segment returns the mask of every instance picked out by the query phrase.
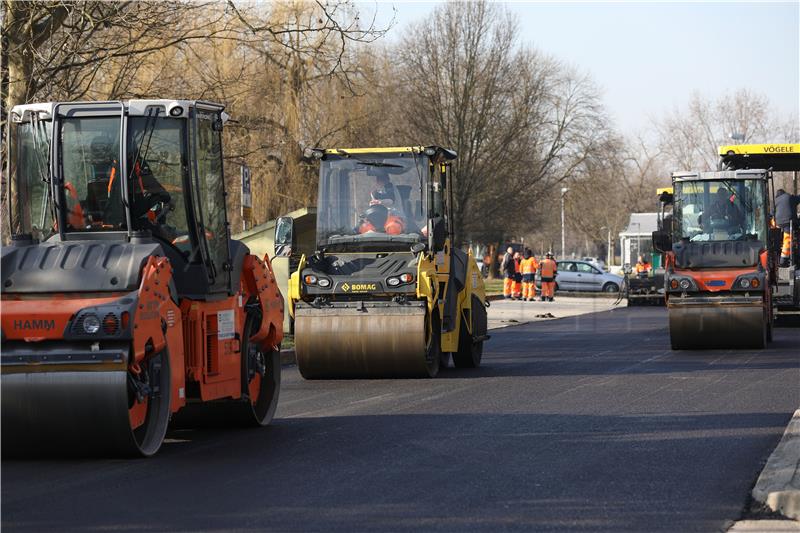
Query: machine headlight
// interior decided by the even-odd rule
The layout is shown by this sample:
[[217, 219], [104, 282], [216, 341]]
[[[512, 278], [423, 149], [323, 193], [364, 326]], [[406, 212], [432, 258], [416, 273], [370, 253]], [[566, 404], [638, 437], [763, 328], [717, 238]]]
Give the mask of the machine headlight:
[[97, 315], [93, 314], [84, 315], [82, 322], [82, 326], [85, 333], [90, 334], [95, 334], [99, 331], [100, 327], [100, 321]]
[[387, 279], [387, 285], [394, 287], [399, 286], [401, 282], [399, 278], [397, 277], [392, 277]]
[[320, 278], [317, 283], [320, 287], [325, 288], [329, 287], [331, 285], [331, 281], [329, 279], [325, 278]]
[[750, 283], [751, 287], [754, 288], [759, 288], [760, 284], [760, 282], [758, 278], [753, 278]]
[[739, 283], [741, 287], [746, 289], [750, 287], [751, 283], [749, 279], [747, 278], [742, 278]]
[[690, 288], [691, 286], [691, 284], [689, 280], [687, 279], [682, 279], [679, 283], [680, 288], [686, 290]]
[[401, 282], [405, 283], [409, 283], [414, 280], [413, 279], [413, 275], [409, 273], [405, 273], [399, 276], [399, 278]]
[[672, 279], [670, 282], [670, 287], [673, 289], [678, 289], [679, 285], [679, 283], [677, 279]]
[[313, 285], [317, 284], [318, 280], [317, 276], [311, 275], [306, 275], [304, 278], [305, 283], [308, 285]]

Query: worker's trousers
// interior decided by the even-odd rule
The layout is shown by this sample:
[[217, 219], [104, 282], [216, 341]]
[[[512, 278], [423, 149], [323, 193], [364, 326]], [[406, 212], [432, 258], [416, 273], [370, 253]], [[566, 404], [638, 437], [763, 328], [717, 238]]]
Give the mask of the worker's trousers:
[[517, 299], [522, 299], [522, 284], [521, 277], [518, 273], [517, 276], [514, 280], [512, 288], [513, 297]]
[[534, 278], [534, 274], [523, 274], [522, 289], [522, 298], [526, 300], [535, 298], [536, 292]]
[[781, 254], [782, 259], [790, 257], [791, 253], [791, 235], [789, 231], [784, 231], [783, 236], [783, 240]]
[[543, 298], [553, 298], [555, 290], [555, 281], [543, 281], [541, 291]]
[[504, 298], [511, 298], [513, 294], [513, 285], [514, 281], [513, 278], [507, 275], [504, 280], [503, 292]]

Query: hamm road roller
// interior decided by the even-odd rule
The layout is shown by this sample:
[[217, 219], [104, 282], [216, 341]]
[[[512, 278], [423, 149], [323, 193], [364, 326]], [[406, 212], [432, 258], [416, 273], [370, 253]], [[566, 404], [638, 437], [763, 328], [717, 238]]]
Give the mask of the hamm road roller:
[[173, 413], [199, 416], [221, 416], [241, 424], [265, 425], [273, 418], [279, 394], [283, 303], [269, 261], [252, 256], [244, 245], [230, 239], [226, 214], [221, 133], [227, 117], [221, 104], [197, 101], [167, 100], [133, 100], [125, 102], [46, 103], [17, 106], [10, 111], [8, 174], [13, 186], [10, 196], [12, 243], [2, 248], [2, 354], [2, 445], [4, 454], [58, 454], [150, 456], [159, 449]]
[[[452, 196], [447, 173], [456, 153], [436, 146], [307, 150], [306, 156], [320, 163], [315, 254], [303, 256], [289, 283], [290, 311], [294, 319], [296, 355], [299, 370], [306, 379], [377, 377], [432, 377], [452, 360], [457, 368], [476, 368], [480, 364], [487, 328], [486, 302], [483, 279], [472, 256], [453, 246]], [[291, 225], [291, 220], [282, 219], [277, 226]], [[281, 230], [285, 241], [287, 230]]]
[[656, 248], [666, 253], [665, 287], [672, 349], [707, 348], [763, 348], [771, 338], [773, 318], [772, 294], [776, 283], [777, 252], [774, 229], [770, 228], [771, 204], [771, 174], [768, 170], [713, 171], [673, 173], [673, 216], [672, 231], [658, 231], [652, 234]]

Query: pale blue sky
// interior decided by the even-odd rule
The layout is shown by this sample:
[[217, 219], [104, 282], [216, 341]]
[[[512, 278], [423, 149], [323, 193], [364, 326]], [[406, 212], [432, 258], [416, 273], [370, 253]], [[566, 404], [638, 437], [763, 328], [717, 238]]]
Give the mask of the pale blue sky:
[[[603, 91], [603, 99], [618, 128], [627, 133], [649, 130], [650, 120], [677, 106], [685, 105], [693, 92], [712, 97], [743, 87], [765, 94], [779, 112], [797, 114], [800, 107], [800, 0], [782, 2], [560, 2], [508, 2], [506, 7], [517, 14], [523, 41], [590, 74]], [[390, 42], [396, 40], [410, 23], [423, 18], [434, 9], [436, 2], [393, 2], [358, 2], [363, 17], [377, 12], [379, 22], [387, 23], [392, 18], [392, 7], [396, 8], [396, 24], [387, 37]]]

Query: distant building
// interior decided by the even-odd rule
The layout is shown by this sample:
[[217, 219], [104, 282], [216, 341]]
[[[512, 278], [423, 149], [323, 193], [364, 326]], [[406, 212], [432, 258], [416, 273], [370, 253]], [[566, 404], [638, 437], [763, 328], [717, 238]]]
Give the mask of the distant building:
[[658, 229], [658, 213], [632, 213], [627, 226], [625, 230], [619, 233], [622, 264], [635, 264], [639, 254], [649, 254], [653, 251], [652, 244], [652, 233]]

